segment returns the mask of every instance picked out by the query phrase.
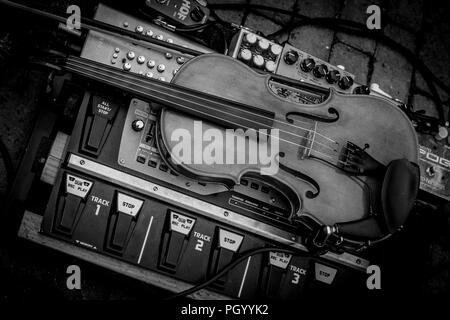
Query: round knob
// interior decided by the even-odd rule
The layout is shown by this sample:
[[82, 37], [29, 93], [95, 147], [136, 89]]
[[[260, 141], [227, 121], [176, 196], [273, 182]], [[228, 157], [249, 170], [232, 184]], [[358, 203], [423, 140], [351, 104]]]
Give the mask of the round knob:
[[349, 76], [344, 76], [339, 80], [338, 85], [342, 90], [346, 90], [350, 88], [353, 84], [353, 79]]
[[137, 58], [137, 62], [140, 64], [143, 64], [145, 61], [145, 57], [144, 56], [140, 56]]
[[150, 37], [154, 35], [153, 31], [151, 30], [147, 30], [146, 35]]
[[148, 72], [144, 75], [148, 78], [152, 78], [153, 77], [153, 73], [152, 72]]
[[137, 132], [141, 131], [144, 127], [145, 125], [144, 121], [140, 119], [137, 119], [132, 122], [132, 129]]
[[311, 58], [307, 58], [303, 60], [302, 61], [300, 65], [301, 69], [305, 72], [310, 72], [315, 66], [315, 61]]
[[127, 64], [126, 62], [123, 66], [123, 69], [126, 71], [130, 71], [131, 69], [131, 64], [127, 62]]
[[270, 47], [270, 52], [272, 55], [277, 56], [281, 53], [282, 49], [282, 47], [280, 45], [274, 44]]
[[327, 66], [323, 64], [322, 64], [315, 66], [312, 72], [315, 77], [319, 78], [323, 78], [327, 74], [328, 70]]
[[363, 94], [367, 95], [370, 94], [370, 90], [368, 86], [364, 85], [363, 85], [356, 87], [353, 91], [354, 94]]
[[135, 53], [133, 51], [129, 51], [127, 54], [127, 58], [130, 60], [133, 60], [135, 57]]
[[326, 76], [326, 81], [331, 84], [333, 84], [339, 81], [340, 77], [340, 72], [337, 70], [332, 70], [328, 72]]
[[165, 54], [165, 58], [168, 59], [172, 59], [173, 55], [169, 52], [168, 52], [166, 53]]
[[156, 64], [157, 63], [153, 60], [149, 60], [147, 63], [147, 65], [149, 68], [153, 68]]
[[183, 64], [185, 62], [185, 58], [183, 57], [177, 57], [176, 61], [177, 61], [178, 64]]
[[157, 40], [161, 40], [161, 42], [164, 38], [164, 36], [160, 34], [161, 35], [157, 35], [156, 39], [157, 37]]
[[138, 25], [135, 30], [137, 31], [135, 32], [141, 33], [145, 30], [144, 29], [143, 27], [144, 26]]
[[165, 71], [165, 67], [166, 68], [164, 64], [161, 64], [157, 66], [157, 71], [161, 73]]
[[447, 128], [443, 126], [439, 126], [439, 130], [437, 134], [435, 136], [436, 140], [440, 140], [439, 141], [447, 138], [448, 136], [448, 132]]
[[269, 43], [266, 39], [262, 39], [262, 38], [258, 40], [258, 49], [261, 51], [266, 51], [269, 47]]
[[265, 64], [265, 69], [269, 72], [274, 72], [276, 68], [276, 66], [275, 62], [271, 61], [272, 60], [267, 60]]
[[173, 43], [173, 39], [169, 38], [166, 40], [168, 43]]
[[286, 64], [291, 65], [297, 62], [299, 55], [297, 51], [291, 50], [287, 52], [286, 52], [284, 56], [284, 60]]
[[259, 68], [263, 67], [264, 63], [264, 58], [260, 55], [255, 55], [252, 60], [254, 66]]
[[240, 51], [239, 56], [240, 60], [245, 61], [243, 62], [247, 62], [251, 60], [252, 56], [251, 51], [248, 49], [244, 49]]
[[244, 38], [245, 42], [246, 42], [251, 45], [255, 44], [257, 40], [257, 39], [256, 35], [252, 33], [247, 33], [245, 37]]

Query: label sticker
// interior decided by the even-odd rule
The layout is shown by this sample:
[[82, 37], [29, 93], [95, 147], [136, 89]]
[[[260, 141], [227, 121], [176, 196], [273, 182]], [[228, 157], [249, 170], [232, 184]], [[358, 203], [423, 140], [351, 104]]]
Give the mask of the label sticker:
[[79, 197], [85, 199], [93, 184], [93, 182], [70, 174], [67, 174], [66, 179], [66, 193], [69, 193]]
[[133, 217], [137, 215], [143, 204], [143, 201], [121, 193], [119, 191], [117, 199], [117, 207], [119, 212], [133, 216]]
[[171, 231], [175, 231], [185, 235], [188, 235], [193, 227], [196, 220], [196, 219], [191, 218], [172, 211], [170, 213], [170, 229]]
[[269, 262], [270, 264], [278, 267], [284, 269], [286, 269], [292, 257], [292, 255], [290, 254], [278, 252], [272, 252], [271, 250], [270, 254], [269, 258], [270, 258]]
[[111, 121], [114, 117], [118, 108], [117, 109], [117, 105], [106, 99], [102, 97], [98, 96], [94, 96], [93, 99], [92, 105], [94, 114], [107, 119]]
[[243, 240], [243, 236], [228, 231], [223, 229], [219, 229], [219, 247], [224, 248], [234, 252], [237, 252]]
[[337, 272], [337, 270], [333, 268], [317, 263], [315, 263], [315, 276], [316, 280], [323, 282], [327, 284], [331, 284], [333, 281]]

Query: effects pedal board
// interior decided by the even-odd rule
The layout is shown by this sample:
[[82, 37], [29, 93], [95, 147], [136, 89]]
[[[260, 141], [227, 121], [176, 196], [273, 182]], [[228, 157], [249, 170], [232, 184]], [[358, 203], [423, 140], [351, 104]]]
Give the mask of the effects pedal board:
[[54, 181], [41, 228], [44, 234], [192, 284], [198, 283], [215, 274], [240, 254], [253, 249], [271, 246], [291, 249], [299, 254], [288, 255], [275, 251], [250, 257], [212, 284], [209, 289], [236, 298], [274, 297], [279, 299], [294, 298], [317, 290], [360, 289], [365, 288], [367, 260], [349, 253], [327, 253], [319, 257], [309, 257], [300, 237], [295, 232], [286, 219], [290, 209], [287, 201], [277, 190], [261, 181], [249, 177], [232, 191], [215, 184], [203, 184], [172, 172], [160, 157], [155, 139], [155, 113], [153, 104], [136, 99], [127, 101], [102, 92], [85, 92], [73, 130], [66, 146], [56, 148], [64, 150], [63, 159]]
[[436, 134], [418, 133], [419, 145], [419, 165], [421, 173], [421, 179], [420, 186], [421, 190], [425, 191], [438, 197], [446, 201], [450, 201], [450, 140], [448, 136], [449, 127], [441, 126]]
[[160, 20], [171, 25], [177, 26], [192, 27], [201, 25], [206, 23], [209, 17], [209, 11], [206, 0], [169, 0], [171, 1], [163, 0], [146, 0], [145, 3], [149, 15], [153, 16], [156, 20]]
[[241, 61], [255, 69], [285, 77], [290, 79], [308, 83], [327, 89], [332, 88], [339, 92], [345, 93], [368, 94], [369, 92], [365, 86], [355, 83], [353, 74], [331, 64], [305, 52], [289, 44], [282, 46], [261, 36], [242, 26], [240, 30], [233, 38], [230, 46], [229, 55]]
[[[188, 60], [193, 57], [180, 51], [149, 43], [150, 49], [128, 42], [120, 37], [90, 30], [81, 53], [81, 57], [131, 72], [140, 74], [144, 77], [153, 78], [169, 82], [181, 66]], [[161, 40], [204, 53], [213, 52], [211, 49], [197, 44], [163, 28], [154, 24], [143, 21], [100, 3], [98, 6], [94, 19], [108, 24]]]

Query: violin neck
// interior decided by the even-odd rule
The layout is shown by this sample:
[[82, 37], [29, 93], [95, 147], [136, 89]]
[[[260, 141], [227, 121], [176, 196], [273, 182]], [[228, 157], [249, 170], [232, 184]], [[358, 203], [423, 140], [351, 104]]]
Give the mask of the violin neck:
[[146, 78], [134, 73], [124, 71], [92, 61], [82, 58], [70, 56], [67, 60], [65, 65], [65, 69], [71, 72], [98, 82], [110, 85], [118, 89], [124, 90], [145, 100], [149, 100], [208, 121], [212, 122], [225, 128], [260, 129], [271, 129], [274, 117], [274, 113], [270, 112], [204, 93], [158, 80]]

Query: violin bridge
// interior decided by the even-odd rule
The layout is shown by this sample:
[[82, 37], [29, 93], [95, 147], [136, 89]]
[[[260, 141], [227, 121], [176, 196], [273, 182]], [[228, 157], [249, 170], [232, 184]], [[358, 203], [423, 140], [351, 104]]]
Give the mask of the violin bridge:
[[314, 125], [313, 129], [308, 130], [308, 131], [303, 140], [305, 141], [304, 144], [303, 148], [300, 153], [300, 159], [304, 159], [310, 156], [313, 149], [313, 147], [316, 136], [318, 122], [314, 120]]

